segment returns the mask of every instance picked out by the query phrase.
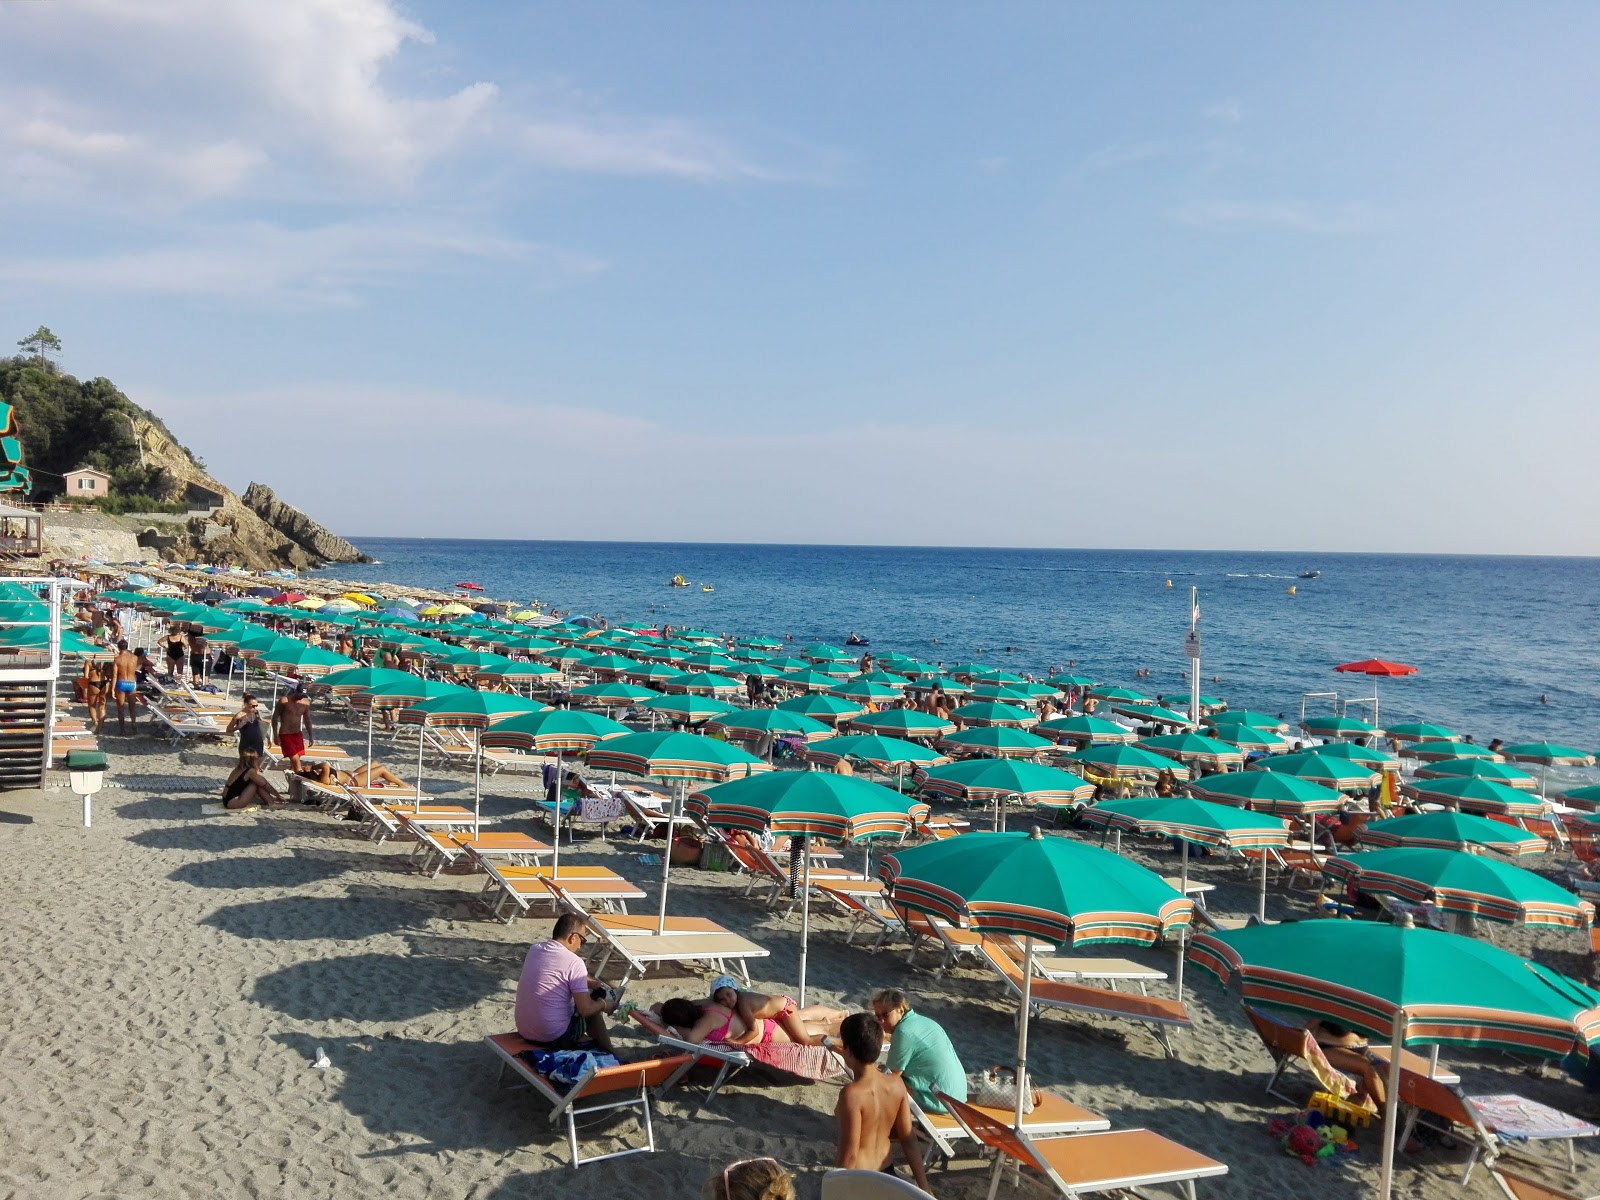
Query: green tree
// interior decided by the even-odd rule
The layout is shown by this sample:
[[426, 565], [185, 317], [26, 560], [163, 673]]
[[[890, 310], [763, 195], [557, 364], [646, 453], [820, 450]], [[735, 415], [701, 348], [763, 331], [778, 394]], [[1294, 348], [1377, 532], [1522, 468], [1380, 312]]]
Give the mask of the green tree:
[[48, 354], [53, 353], [59, 354], [62, 347], [61, 341], [48, 327], [40, 325], [34, 333], [18, 341], [17, 346], [33, 357], [37, 366], [48, 369], [52, 364]]

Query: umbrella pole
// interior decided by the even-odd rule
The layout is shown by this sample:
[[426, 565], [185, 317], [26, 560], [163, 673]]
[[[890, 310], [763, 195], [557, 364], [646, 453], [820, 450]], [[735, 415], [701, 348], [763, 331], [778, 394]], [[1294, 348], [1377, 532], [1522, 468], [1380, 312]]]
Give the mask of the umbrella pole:
[[559, 750], [556, 757], [556, 781], [552, 817], [554, 844], [554, 851], [552, 863], [552, 878], [558, 877], [560, 844], [562, 797], [562, 756]]
[[417, 778], [414, 797], [414, 812], [420, 811], [420, 803], [422, 788], [424, 738], [425, 723], [417, 725], [418, 737]]
[[1258, 910], [1257, 914], [1259, 923], [1266, 924], [1267, 870], [1268, 857], [1264, 846], [1261, 852], [1261, 875], [1258, 899]]
[[1183, 998], [1184, 974], [1186, 956], [1185, 949], [1187, 925], [1177, 927], [1178, 938], [1177, 944], [1176, 983], [1177, 1000], [1181, 1003]]
[[658, 915], [658, 935], [665, 935], [665, 929], [669, 876], [676, 821], [682, 806], [684, 782], [680, 780], [674, 790], [672, 799], [669, 805], [669, 819], [665, 835], [665, 847], [663, 857], [663, 873]]
[[374, 706], [369, 704], [369, 713], [367, 735], [367, 750], [366, 761], [369, 766], [373, 760], [373, 747], [374, 727], [373, 718]]
[[1401, 1071], [1401, 1060], [1405, 1039], [1406, 1017], [1403, 1009], [1395, 1013], [1392, 1033], [1384, 1122], [1384, 1137], [1380, 1171], [1379, 1200], [1390, 1200], [1392, 1192], [1393, 1163], [1396, 1146], [1398, 1106], [1398, 1094]]
[[804, 1008], [807, 1003], [807, 989], [806, 985], [808, 954], [810, 877], [809, 836], [802, 841], [803, 869], [801, 942], [799, 972], [799, 1007]]
[[482, 729], [475, 729], [474, 784], [474, 811], [473, 836], [476, 840], [480, 833], [481, 815], [481, 754], [482, 746], [481, 741]]
[[1018, 1028], [1015, 1114], [1015, 1129], [1020, 1133], [1023, 1123], [1025, 1098], [1027, 1094], [1027, 1054], [1028, 1032], [1031, 1003], [1031, 984], [1034, 961], [1034, 938], [1029, 934], [1025, 939], [1021, 1009]]

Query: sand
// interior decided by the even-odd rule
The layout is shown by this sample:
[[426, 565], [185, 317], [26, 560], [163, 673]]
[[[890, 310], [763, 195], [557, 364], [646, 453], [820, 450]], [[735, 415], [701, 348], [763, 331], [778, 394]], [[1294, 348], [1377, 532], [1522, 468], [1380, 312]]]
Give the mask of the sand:
[[[772, 1154], [802, 1173], [801, 1196], [813, 1196], [832, 1155], [834, 1088], [733, 1085], [699, 1116], [693, 1091], [668, 1097], [658, 1106], [658, 1152], [569, 1169], [563, 1136], [529, 1094], [496, 1091], [496, 1063], [480, 1038], [510, 1028], [515, 979], [527, 943], [546, 935], [548, 919], [499, 925], [475, 907], [478, 879], [447, 874], [430, 881], [409, 868], [406, 845], [373, 846], [332, 816], [296, 809], [202, 816], [232, 759], [231, 749], [107, 736], [112, 774], [87, 831], [69, 791], [0, 795], [0, 856], [6, 876], [0, 995], [1, 1198], [350, 1196], [506, 1198], [562, 1193], [576, 1198], [693, 1196], [730, 1158]], [[1215, 981], [1190, 973], [1194, 1031], [1178, 1038], [1175, 1061], [1142, 1029], [1049, 1014], [1034, 1026], [1031, 1055], [1038, 1082], [1126, 1127], [1143, 1125], [1230, 1163], [1231, 1175], [1199, 1185], [1201, 1197], [1369, 1196], [1377, 1178], [1378, 1137], [1366, 1130], [1358, 1159], [1310, 1168], [1282, 1154], [1264, 1130], [1287, 1106], [1262, 1094], [1270, 1060]], [[842, 921], [822, 917], [814, 931], [810, 968], [814, 1000], [858, 1008], [874, 985], [898, 984], [951, 1032], [969, 1070], [1011, 1059], [1014, 1016], [995, 981], [968, 968], [937, 977], [931, 955], [908, 968], [903, 946], [878, 953], [845, 945]], [[754, 966], [759, 988], [793, 990], [799, 926], [740, 896], [738, 878], [688, 868], [675, 873], [673, 912], [718, 917], [773, 951]], [[1570, 1079], [1532, 1073], [1500, 1056], [1450, 1055], [1471, 1091], [1518, 1091], [1595, 1120], [1600, 1106]], [[1462, 1148], [1437, 1144], [1401, 1158], [1396, 1195], [1429, 1198], [1498, 1195], [1481, 1169], [1464, 1192], [1457, 1186]], [[660, 868], [642, 863], [637, 843], [583, 836], [564, 861], [606, 863], [655, 894]], [[1572, 971], [1587, 971], [1578, 934], [1495, 930], [1496, 939]], [[485, 810], [505, 828], [529, 829], [530, 780], [502, 775], [488, 780]], [[1243, 915], [1255, 901], [1237, 866], [1215, 859], [1194, 864], [1192, 875], [1217, 883], [1212, 910]], [[973, 1159], [933, 1173], [934, 1193], [948, 1200], [985, 1195], [987, 1172]], [[656, 975], [629, 988], [631, 1000], [701, 994], [703, 976]], [[470, 802], [469, 775], [435, 775], [427, 789]], [[1600, 1189], [1595, 1150], [1580, 1149], [1581, 1193]], [[1305, 893], [1273, 892], [1274, 915], [1306, 912]], [[587, 1131], [589, 1152], [622, 1144], [603, 1123]], [[1171, 968], [1170, 953], [1133, 950], [1128, 956]], [[359, 734], [335, 728], [331, 738], [355, 747]], [[1177, 863], [1160, 854], [1148, 860], [1169, 874]], [[613, 1127], [631, 1138], [638, 1130], [630, 1117]], [[635, 1038], [619, 1044], [638, 1055], [648, 1044]]]

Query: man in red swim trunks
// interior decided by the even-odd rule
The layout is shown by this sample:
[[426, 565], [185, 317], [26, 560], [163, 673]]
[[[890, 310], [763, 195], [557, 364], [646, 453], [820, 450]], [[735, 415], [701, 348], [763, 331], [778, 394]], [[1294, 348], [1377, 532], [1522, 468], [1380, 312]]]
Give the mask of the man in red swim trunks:
[[279, 700], [272, 715], [272, 727], [274, 736], [292, 772], [299, 773], [302, 769], [302, 759], [308, 740], [314, 740], [310, 703], [304, 683], [297, 683], [292, 691]]

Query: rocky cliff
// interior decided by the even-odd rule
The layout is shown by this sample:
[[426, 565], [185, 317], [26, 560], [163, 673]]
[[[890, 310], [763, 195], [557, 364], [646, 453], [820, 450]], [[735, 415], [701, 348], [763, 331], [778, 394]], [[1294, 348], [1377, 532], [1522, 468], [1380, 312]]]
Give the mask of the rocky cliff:
[[242, 502], [268, 525], [283, 534], [309, 555], [326, 563], [367, 562], [373, 561], [351, 543], [333, 534], [301, 511], [281, 501], [268, 486], [252, 481], [242, 495]]

